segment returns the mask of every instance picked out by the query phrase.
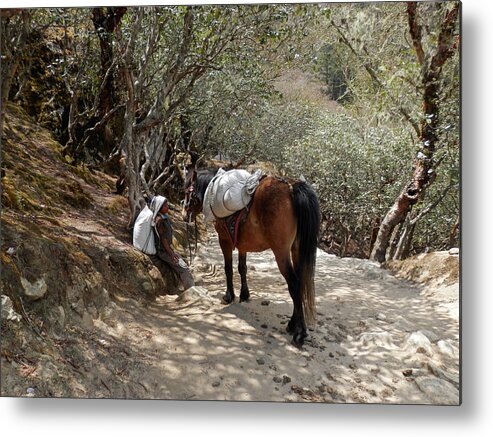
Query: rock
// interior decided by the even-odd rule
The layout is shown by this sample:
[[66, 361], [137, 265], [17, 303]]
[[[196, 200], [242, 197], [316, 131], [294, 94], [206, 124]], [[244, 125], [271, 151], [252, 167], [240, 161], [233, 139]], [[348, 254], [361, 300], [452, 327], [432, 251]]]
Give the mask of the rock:
[[454, 348], [448, 341], [444, 340], [438, 340], [437, 345], [439, 350], [442, 354], [447, 355], [451, 357], [455, 357], [456, 353]]
[[427, 364], [428, 368], [430, 372], [434, 375], [439, 378], [447, 381], [451, 383], [457, 388], [459, 388], [460, 384], [459, 379], [459, 374], [453, 374], [444, 370], [441, 369], [434, 365], [430, 363]]
[[202, 286], [206, 283], [201, 275], [194, 275], [194, 278], [195, 286]]
[[459, 391], [454, 385], [447, 381], [435, 377], [427, 376], [423, 376], [415, 379], [415, 381], [419, 389], [431, 399], [433, 404], [450, 405], [459, 405]]
[[410, 368], [402, 371], [402, 374], [407, 378], [415, 378], [429, 375], [428, 371], [422, 368]]
[[220, 381], [215, 381], [212, 383], [212, 387], [216, 388], [220, 386], [221, 382], [220, 384]]
[[82, 298], [81, 298], [75, 302], [71, 303], [71, 309], [77, 314], [78, 314], [81, 318], [85, 310], [85, 306]]
[[17, 313], [15, 311], [13, 307], [13, 303], [9, 297], [5, 295], [1, 295], [1, 319], [9, 321], [18, 322], [21, 320], [21, 316]]
[[268, 306], [270, 303], [270, 301], [266, 300], [265, 300], [261, 302], [261, 305], [264, 306]]
[[266, 364], [265, 363], [265, 360], [263, 358], [259, 358], [255, 361], [257, 361], [257, 364], [262, 365]]
[[435, 343], [439, 340], [439, 336], [433, 332], [428, 330], [419, 330], [418, 332], [422, 333], [424, 335], [429, 339], [431, 343]]
[[418, 331], [413, 333], [409, 335], [405, 342], [405, 348], [414, 351], [412, 352], [424, 353], [431, 356], [432, 354], [432, 345], [429, 339], [422, 332]]
[[197, 273], [206, 273], [212, 271], [214, 267], [213, 266], [212, 264], [205, 262], [201, 260], [197, 260], [197, 258], [195, 258], [193, 264], [193, 270], [194, 274]]
[[150, 293], [152, 291], [153, 287], [151, 283], [147, 282], [143, 282], [142, 285], [142, 287], [146, 293]]
[[283, 381], [281, 377], [279, 376], [274, 376], [273, 379], [274, 382], [277, 383], [281, 383]]
[[60, 370], [56, 366], [49, 358], [43, 358], [38, 364], [38, 370], [37, 372], [40, 379], [44, 381], [49, 381], [56, 377], [60, 374]]
[[105, 307], [110, 301], [110, 296], [108, 290], [104, 288], [102, 288], [102, 290], [99, 296], [98, 301], [98, 305], [101, 307]]
[[84, 311], [82, 318], [81, 324], [84, 329], [91, 330], [94, 328], [94, 322], [92, 316], [86, 311]]
[[395, 319], [394, 323], [392, 323], [392, 328], [396, 330], [407, 332], [409, 332], [413, 331], [414, 327], [415, 327], [414, 324], [409, 321], [405, 318], [399, 315]]
[[117, 305], [113, 302], [110, 301], [107, 306], [103, 308], [100, 314], [100, 317], [102, 321], [106, 323], [111, 321], [114, 315], [114, 312], [118, 309]]
[[285, 375], [284, 374], [282, 379], [283, 385], [288, 384], [290, 381], [291, 383], [291, 378], [289, 376]]
[[66, 317], [64, 308], [61, 305], [57, 307], [57, 310], [55, 314], [56, 316], [56, 322], [62, 327], [66, 326], [65, 325]]
[[371, 332], [363, 333], [360, 337], [359, 341], [365, 346], [375, 346], [389, 348], [395, 348], [395, 345], [393, 343], [391, 334], [385, 331], [383, 332]]
[[386, 315], [382, 313], [378, 313], [375, 318], [380, 321], [385, 321], [387, 319]]
[[363, 273], [367, 280], [387, 280], [393, 277], [387, 270], [383, 269], [379, 263], [377, 262], [365, 260], [361, 260], [353, 258], [349, 258], [349, 262], [354, 266], [355, 270], [359, 271]]
[[32, 301], [40, 299], [46, 294], [47, 290], [47, 285], [44, 278], [39, 278], [36, 282], [32, 283], [25, 278], [21, 276], [21, 282], [24, 289], [24, 293], [27, 298]]
[[451, 255], [459, 255], [460, 251], [459, 248], [452, 248], [447, 252]]
[[196, 300], [212, 301], [212, 298], [210, 297], [206, 288], [199, 286], [194, 286], [184, 291], [178, 296], [176, 300], [180, 302], [190, 302]]
[[93, 303], [91, 303], [87, 306], [87, 310], [92, 317], [93, 319], [97, 319], [99, 317], [99, 313], [96, 307], [95, 307]]

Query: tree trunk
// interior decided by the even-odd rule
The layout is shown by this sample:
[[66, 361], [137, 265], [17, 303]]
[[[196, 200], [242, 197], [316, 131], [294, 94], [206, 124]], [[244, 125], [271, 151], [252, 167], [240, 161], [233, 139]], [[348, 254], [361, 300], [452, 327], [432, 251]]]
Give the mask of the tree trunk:
[[96, 113], [96, 117], [103, 117], [116, 103], [116, 95], [114, 81], [114, 76], [113, 72], [107, 73], [113, 63], [114, 54], [113, 53], [113, 35], [116, 28], [120, 25], [121, 21], [127, 10], [127, 7], [109, 7], [107, 8], [94, 8], [92, 11], [92, 19], [100, 44], [100, 83], [102, 84], [106, 80], [105, 84], [102, 89], [98, 107]]
[[402, 228], [402, 223], [397, 226], [393, 229], [392, 235], [390, 239], [389, 246], [386, 252], [386, 259], [392, 259], [397, 249], [398, 243]]
[[387, 259], [401, 260], [406, 258], [409, 254], [412, 240], [416, 224], [413, 220], [409, 220], [409, 215], [403, 226], [403, 229], [398, 243], [395, 252], [391, 258], [390, 257]]
[[[12, 82], [17, 73], [21, 58], [21, 52], [24, 48], [24, 46], [29, 30], [28, 28], [30, 20], [30, 12], [20, 9], [7, 9], [1, 11], [1, 28], [0, 32], [2, 61], [1, 59], [0, 90], [0, 138], [3, 137], [3, 131], [6, 107], [9, 97]], [[17, 22], [12, 23], [9, 19], [20, 15], [21, 25]]]
[[414, 172], [411, 180], [401, 192], [394, 204], [383, 220], [370, 258], [383, 263], [386, 259], [386, 253], [393, 230], [398, 224], [404, 222], [413, 205], [424, 198], [426, 189], [433, 182], [435, 175], [433, 157], [438, 137], [437, 132], [439, 121], [440, 77], [443, 65], [454, 53], [455, 46], [453, 38], [460, 6], [458, 2], [446, 15], [441, 27], [435, 52], [429, 62], [425, 62], [422, 52], [421, 32], [416, 15], [418, 4], [413, 2], [408, 2], [408, 14], [413, 45], [417, 53], [418, 61], [422, 62], [423, 112], [420, 128], [420, 147], [414, 162]]
[[460, 215], [459, 217], [458, 215], [456, 220], [452, 226], [449, 235], [449, 239], [448, 244], [449, 248], [455, 247], [457, 239], [457, 235], [460, 227]]
[[122, 60], [123, 64], [121, 72], [123, 81], [127, 91], [127, 97], [125, 107], [124, 126], [124, 130], [120, 148], [125, 159], [124, 177], [128, 190], [129, 216], [126, 228], [131, 229], [139, 212], [145, 204], [145, 200], [142, 194], [142, 186], [139, 173], [141, 148], [136, 140], [135, 124], [138, 101], [139, 96], [135, 88], [135, 79], [130, 66], [135, 47], [137, 35], [142, 28], [141, 26], [143, 15], [142, 9], [138, 14], [127, 43], [124, 56]]
[[386, 252], [390, 242], [393, 231], [396, 226], [404, 221], [410, 208], [417, 200], [417, 193], [412, 186], [414, 185], [412, 181], [401, 193], [390, 210], [382, 221], [371, 255], [370, 259], [380, 262], [384, 262], [386, 258]]

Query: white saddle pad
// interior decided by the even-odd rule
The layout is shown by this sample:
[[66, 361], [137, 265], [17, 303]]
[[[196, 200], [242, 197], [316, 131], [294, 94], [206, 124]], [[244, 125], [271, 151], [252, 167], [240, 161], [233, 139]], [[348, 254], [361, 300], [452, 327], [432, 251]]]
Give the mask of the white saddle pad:
[[221, 168], [209, 184], [204, 195], [204, 205], [203, 209], [206, 221], [214, 220], [216, 218], [224, 218], [246, 207], [249, 203], [257, 187], [262, 176], [261, 170], [257, 170], [253, 175], [245, 170], [234, 170], [226, 171]]

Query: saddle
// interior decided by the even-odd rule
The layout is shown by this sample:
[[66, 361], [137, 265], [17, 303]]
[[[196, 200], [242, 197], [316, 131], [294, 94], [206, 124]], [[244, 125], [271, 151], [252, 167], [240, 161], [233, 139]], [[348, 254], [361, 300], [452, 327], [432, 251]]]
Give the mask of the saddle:
[[204, 197], [203, 210], [206, 222], [228, 217], [248, 206], [259, 183], [263, 175], [261, 170], [257, 170], [253, 175], [245, 170], [235, 170], [227, 171], [220, 169], [207, 187]]

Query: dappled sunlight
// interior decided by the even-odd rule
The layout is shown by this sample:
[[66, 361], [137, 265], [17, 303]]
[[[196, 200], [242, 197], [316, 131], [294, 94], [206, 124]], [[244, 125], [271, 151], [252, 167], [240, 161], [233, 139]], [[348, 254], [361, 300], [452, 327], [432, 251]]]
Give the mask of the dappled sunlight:
[[[113, 327], [105, 327], [105, 337], [125, 345], [129, 355], [141, 356], [140, 365], [128, 369], [126, 379], [135, 381], [140, 378], [147, 391], [140, 394], [147, 398], [254, 400], [348, 402], [432, 403], [410, 378], [402, 373], [408, 369], [415, 372], [413, 377], [427, 374], [427, 364], [441, 366], [458, 373], [457, 358], [445, 359], [438, 351], [436, 344], [432, 345], [433, 357], [409, 349], [405, 342], [410, 333], [422, 330], [452, 342], [458, 324], [444, 313], [436, 313], [432, 304], [423, 299], [420, 288], [398, 279], [376, 265], [363, 260], [342, 259], [319, 252], [315, 279], [318, 325], [309, 334], [302, 351], [291, 345], [291, 337], [285, 330], [293, 309], [286, 284], [270, 251], [247, 255], [250, 301], [238, 303], [239, 275], [234, 272], [234, 282], [237, 298], [232, 305], [222, 305], [221, 298], [225, 289], [225, 278], [222, 268], [222, 255], [216, 239], [212, 238], [206, 245], [201, 246], [197, 259], [207, 259], [207, 268], [201, 268], [203, 284], [211, 299], [200, 298], [184, 301], [176, 296], [164, 296], [144, 305], [130, 299], [121, 303], [118, 323]], [[146, 372], [142, 374], [140, 366], [145, 363]]]
[[[236, 299], [230, 306], [220, 302], [226, 287], [222, 256], [216, 236], [200, 247], [193, 267], [204, 294], [164, 295], [153, 300], [120, 294], [112, 296], [114, 307], [110, 313], [94, 317], [93, 326], [81, 332], [73, 347], [68, 340], [61, 341], [65, 356], [70, 357], [68, 364], [76, 376], [69, 388], [80, 397], [140, 399], [218, 400], [353, 403], [433, 403], [432, 395], [426, 391], [439, 377], [452, 384], [458, 379], [458, 321], [426, 299], [422, 288], [396, 278], [375, 264], [364, 260], [342, 259], [319, 251], [315, 279], [318, 324], [309, 333], [302, 350], [291, 345], [292, 336], [285, 331], [293, 311], [293, 305], [284, 279], [278, 270], [272, 251], [247, 255], [248, 279], [251, 296], [248, 302], [239, 302], [240, 279], [235, 267], [234, 280]], [[407, 341], [412, 333], [425, 333], [430, 342], [422, 345]], [[36, 371], [56, 377], [49, 365], [42, 363]], [[455, 403], [455, 397], [444, 397], [444, 403]], [[234, 253], [234, 266], [238, 262]]]

